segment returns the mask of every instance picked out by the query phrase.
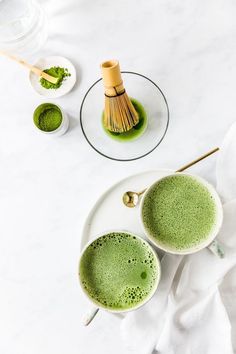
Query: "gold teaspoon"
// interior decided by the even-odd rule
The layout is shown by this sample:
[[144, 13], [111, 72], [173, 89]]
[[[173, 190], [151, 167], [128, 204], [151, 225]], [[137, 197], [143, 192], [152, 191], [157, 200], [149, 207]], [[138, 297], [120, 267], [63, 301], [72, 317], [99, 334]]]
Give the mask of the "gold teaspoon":
[[[131, 208], [135, 207], [138, 203], [139, 201], [139, 197], [148, 189], [146, 188], [140, 192], [128, 191], [123, 194], [123, 202], [125, 206]], [[216, 152], [219, 151], [219, 147], [216, 148], [210, 151], [196, 159], [180, 168], [176, 171], [174, 172], [181, 172], [185, 170], [202, 160]]]

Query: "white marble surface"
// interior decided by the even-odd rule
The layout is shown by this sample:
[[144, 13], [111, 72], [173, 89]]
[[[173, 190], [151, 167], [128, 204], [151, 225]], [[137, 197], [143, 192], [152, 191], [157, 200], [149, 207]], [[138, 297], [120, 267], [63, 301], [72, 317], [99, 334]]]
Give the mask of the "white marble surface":
[[[71, 128], [65, 136], [55, 139], [49, 139], [35, 130], [32, 123], [32, 113], [35, 107], [45, 100], [32, 91], [26, 71], [4, 58], [0, 58], [1, 71], [0, 92], [0, 263], [0, 353], [5, 354], [112, 354], [128, 354], [120, 338], [119, 329], [119, 319], [115, 318], [111, 324], [110, 315], [101, 312], [89, 328], [82, 328], [81, 317], [87, 305], [77, 282], [77, 266], [82, 225], [90, 208], [102, 192], [119, 179], [136, 172], [157, 167], [175, 168], [219, 144], [228, 128], [235, 119], [236, 35], [236, 3], [231, 0], [209, 0], [205, 1], [189, 0], [133, 0], [127, 1], [43, 0], [48, 15], [50, 36], [46, 44], [36, 57], [47, 55], [63, 55], [71, 59], [77, 67], [79, 81], [74, 90], [65, 97], [55, 100], [70, 114]], [[79, 109], [83, 95], [92, 82], [99, 77], [99, 62], [111, 58], [119, 58], [123, 70], [133, 70], [150, 76], [163, 90], [167, 97], [170, 108], [170, 126], [165, 140], [150, 156], [134, 162], [126, 163], [115, 162], [104, 158], [91, 149], [83, 137], [79, 123]], [[191, 169], [214, 183], [215, 177], [215, 156]]]

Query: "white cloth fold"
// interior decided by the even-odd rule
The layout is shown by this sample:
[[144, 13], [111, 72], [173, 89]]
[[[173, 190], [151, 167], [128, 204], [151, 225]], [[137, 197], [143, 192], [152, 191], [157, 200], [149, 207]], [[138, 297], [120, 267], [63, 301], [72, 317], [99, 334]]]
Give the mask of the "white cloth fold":
[[162, 270], [162, 278], [156, 294], [149, 302], [139, 310], [129, 313], [122, 322], [121, 327], [122, 335], [131, 353], [139, 354], [150, 354], [155, 348], [158, 354], [230, 354], [236, 352], [236, 303], [231, 299], [236, 293], [236, 122], [230, 129], [223, 142], [217, 163], [217, 188], [224, 203], [224, 220], [218, 238], [224, 246], [225, 258], [221, 259], [214, 256], [207, 248], [195, 254], [183, 257], [165, 254], [161, 262]]

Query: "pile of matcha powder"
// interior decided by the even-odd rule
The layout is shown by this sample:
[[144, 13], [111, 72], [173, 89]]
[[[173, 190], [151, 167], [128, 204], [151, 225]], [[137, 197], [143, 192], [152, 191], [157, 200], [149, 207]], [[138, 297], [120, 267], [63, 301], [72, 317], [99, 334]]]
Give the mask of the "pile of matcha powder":
[[67, 68], [55, 67], [57, 66], [46, 69], [45, 68], [44, 72], [54, 77], [58, 78], [58, 80], [56, 84], [51, 83], [45, 79], [43, 78], [40, 79], [40, 82], [42, 86], [46, 89], [58, 89], [66, 78], [67, 77], [72, 75], [69, 73]]

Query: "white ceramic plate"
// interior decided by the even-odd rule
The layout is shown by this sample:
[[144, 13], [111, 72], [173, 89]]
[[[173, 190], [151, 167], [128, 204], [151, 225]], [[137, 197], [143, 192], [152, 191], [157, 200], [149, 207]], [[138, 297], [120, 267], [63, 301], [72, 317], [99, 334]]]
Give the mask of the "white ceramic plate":
[[67, 59], [63, 57], [59, 56], [51, 56], [39, 59], [35, 64], [35, 66], [43, 70], [56, 66], [67, 68], [71, 76], [66, 77], [65, 81], [62, 84], [60, 88], [56, 89], [46, 89], [41, 86], [39, 77], [32, 72], [30, 72], [29, 78], [32, 86], [37, 93], [48, 98], [57, 98], [62, 96], [66, 94], [71, 91], [76, 81], [76, 71], [74, 65]]
[[[81, 250], [85, 246], [87, 242], [95, 238], [97, 235], [107, 231], [116, 230], [121, 230], [131, 232], [140, 236], [146, 239], [139, 217], [139, 205], [134, 208], [129, 208], [124, 205], [122, 199], [123, 193], [130, 190], [133, 191], [140, 191], [149, 186], [157, 180], [175, 172], [171, 170], [160, 169], [155, 171], [148, 171], [135, 175], [133, 175], [122, 180], [108, 189], [98, 200], [90, 212], [85, 222], [82, 233], [81, 246]], [[160, 255], [163, 253], [158, 250], [158, 254]]]
[[[114, 230], [119, 230], [131, 232], [147, 240], [143, 231], [143, 228], [139, 219], [139, 205], [134, 208], [129, 208], [124, 205], [122, 199], [123, 193], [130, 190], [133, 191], [141, 191], [149, 186], [157, 180], [173, 173], [173, 170], [159, 169], [161, 170], [149, 171], [144, 172], [134, 175], [132, 175], [120, 181], [111, 187], [104, 193], [101, 196], [97, 201], [87, 217], [82, 231], [81, 246], [81, 251], [88, 242], [104, 232]], [[164, 253], [152, 245], [152, 247], [156, 250], [159, 257], [161, 259]], [[123, 314], [112, 314], [121, 318], [125, 317], [125, 313]]]

